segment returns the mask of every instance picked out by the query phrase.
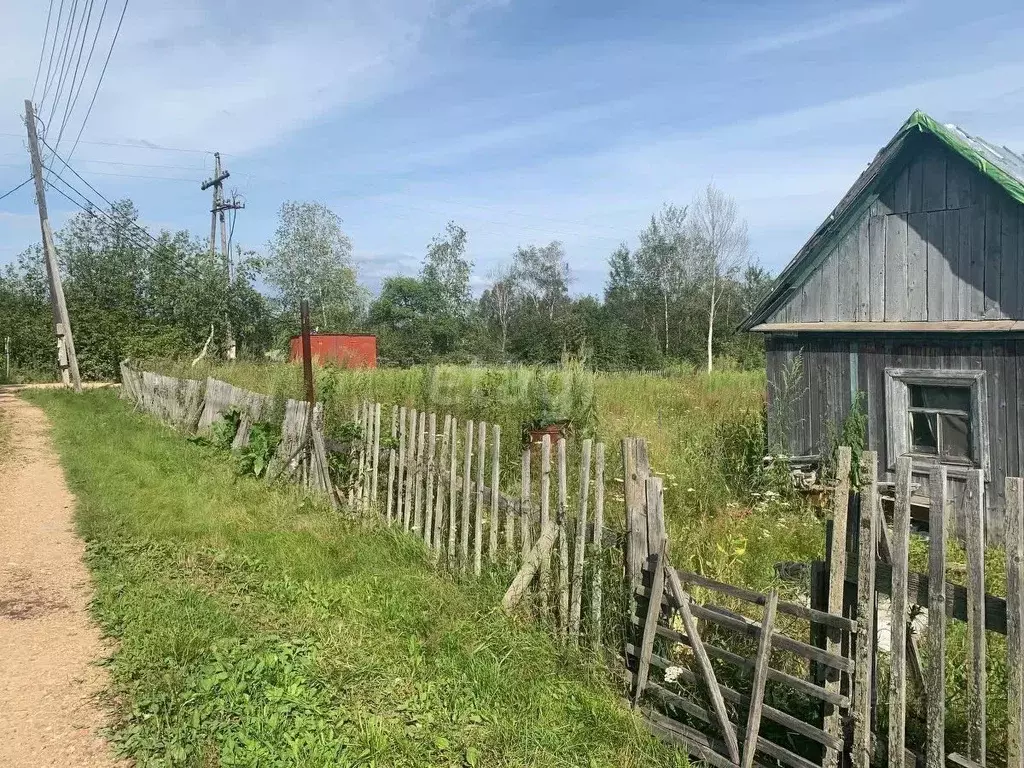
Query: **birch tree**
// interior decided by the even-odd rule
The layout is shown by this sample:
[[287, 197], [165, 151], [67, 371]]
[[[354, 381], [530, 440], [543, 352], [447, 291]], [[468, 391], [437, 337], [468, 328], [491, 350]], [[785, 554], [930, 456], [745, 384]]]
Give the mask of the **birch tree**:
[[746, 222], [738, 216], [735, 200], [725, 194], [712, 183], [696, 198], [691, 208], [690, 225], [692, 250], [697, 272], [701, 277], [707, 291], [707, 370], [709, 374], [713, 369], [713, 348], [716, 314], [724, 283], [735, 278], [750, 262], [749, 242]]

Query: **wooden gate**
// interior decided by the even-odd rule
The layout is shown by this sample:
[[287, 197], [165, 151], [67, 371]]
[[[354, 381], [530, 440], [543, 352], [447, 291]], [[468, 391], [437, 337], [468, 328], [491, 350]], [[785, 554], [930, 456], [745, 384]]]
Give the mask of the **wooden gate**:
[[[859, 488], [850, 490], [850, 449], [839, 449], [836, 488], [832, 497], [827, 560], [808, 606], [671, 567], [658, 477], [650, 477], [643, 440], [626, 440], [623, 445], [627, 523], [626, 573], [634, 599], [624, 652], [631, 678], [632, 704], [641, 710], [650, 728], [664, 738], [683, 744], [693, 756], [717, 767], [779, 764], [799, 768], [883, 765], [971, 766], [1001, 764], [1021, 768], [1024, 674], [1020, 635], [1024, 620], [1019, 590], [1024, 573], [1024, 483], [1016, 477], [1006, 480], [1006, 551], [988, 554], [991, 562], [1005, 554], [1008, 599], [986, 594], [981, 472], [968, 470], [967, 489], [955, 510], [947, 498], [946, 468], [935, 466], [929, 473], [930, 529], [927, 538], [911, 530], [910, 503], [914, 473], [910, 458], [899, 460], [895, 486], [878, 485], [873, 452], [862, 456]], [[964, 557], [948, 544], [954, 518], [965, 525]], [[997, 655], [987, 654], [987, 635], [996, 635]], [[927, 562], [926, 573], [913, 573], [910, 562]], [[999, 715], [990, 723], [986, 705], [995, 702]]]

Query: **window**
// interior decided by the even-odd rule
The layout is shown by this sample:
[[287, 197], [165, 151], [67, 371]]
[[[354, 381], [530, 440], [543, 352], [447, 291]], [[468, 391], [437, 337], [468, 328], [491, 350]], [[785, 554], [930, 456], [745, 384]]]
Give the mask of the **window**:
[[987, 430], [985, 422], [986, 396], [984, 372], [974, 370], [928, 370], [886, 369], [886, 405], [888, 457], [890, 468], [894, 467], [897, 458], [904, 455], [953, 466], [988, 468]]
[[910, 445], [912, 453], [936, 455], [945, 460], [972, 462], [973, 458], [970, 440], [970, 388], [909, 384], [908, 428], [910, 433]]

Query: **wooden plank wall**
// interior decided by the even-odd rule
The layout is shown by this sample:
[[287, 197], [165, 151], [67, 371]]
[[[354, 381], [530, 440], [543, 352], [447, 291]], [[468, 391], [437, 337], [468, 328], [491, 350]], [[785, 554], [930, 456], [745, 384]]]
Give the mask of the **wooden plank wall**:
[[813, 272], [767, 322], [890, 321], [927, 321], [1020, 318], [1024, 315], [1024, 210], [1004, 190], [929, 135], [908, 143], [888, 179], [882, 181], [875, 202], [855, 221], [849, 223], [843, 237], [826, 248]]
[[[829, 448], [830, 429], [838, 433], [849, 411], [854, 387], [866, 393], [868, 448], [877, 452], [879, 478], [894, 482], [895, 457], [888, 457], [886, 439], [885, 368], [984, 370], [988, 399], [987, 425], [990, 471], [986, 477], [986, 538], [997, 543], [1002, 537], [1003, 479], [1024, 474], [1024, 408], [1018, 405], [1018, 396], [1024, 393], [1024, 340], [1012, 338], [876, 336], [803, 334], [787, 336], [770, 335], [766, 338], [770, 441], [793, 455], [818, 455]], [[779, 412], [786, 401], [783, 390], [784, 372], [798, 354], [803, 362], [803, 374], [788, 414]], [[958, 500], [963, 488], [963, 478], [951, 473], [952, 496]], [[927, 483], [922, 472], [915, 482]]]

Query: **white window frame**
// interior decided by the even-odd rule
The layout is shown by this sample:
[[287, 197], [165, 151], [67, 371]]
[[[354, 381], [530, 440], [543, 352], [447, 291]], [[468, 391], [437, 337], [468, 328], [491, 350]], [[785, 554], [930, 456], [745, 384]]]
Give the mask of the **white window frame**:
[[[987, 392], [985, 372], [981, 370], [885, 368], [886, 436], [888, 468], [894, 470], [898, 457], [910, 455], [920, 464], [943, 464], [953, 471], [980, 468], [988, 475], [990, 470], [987, 412]], [[920, 453], [915, 453], [911, 450], [909, 412], [909, 385], [965, 387], [970, 389], [971, 449], [974, 457], [973, 464], [958, 462], [941, 462], [938, 456]]]

